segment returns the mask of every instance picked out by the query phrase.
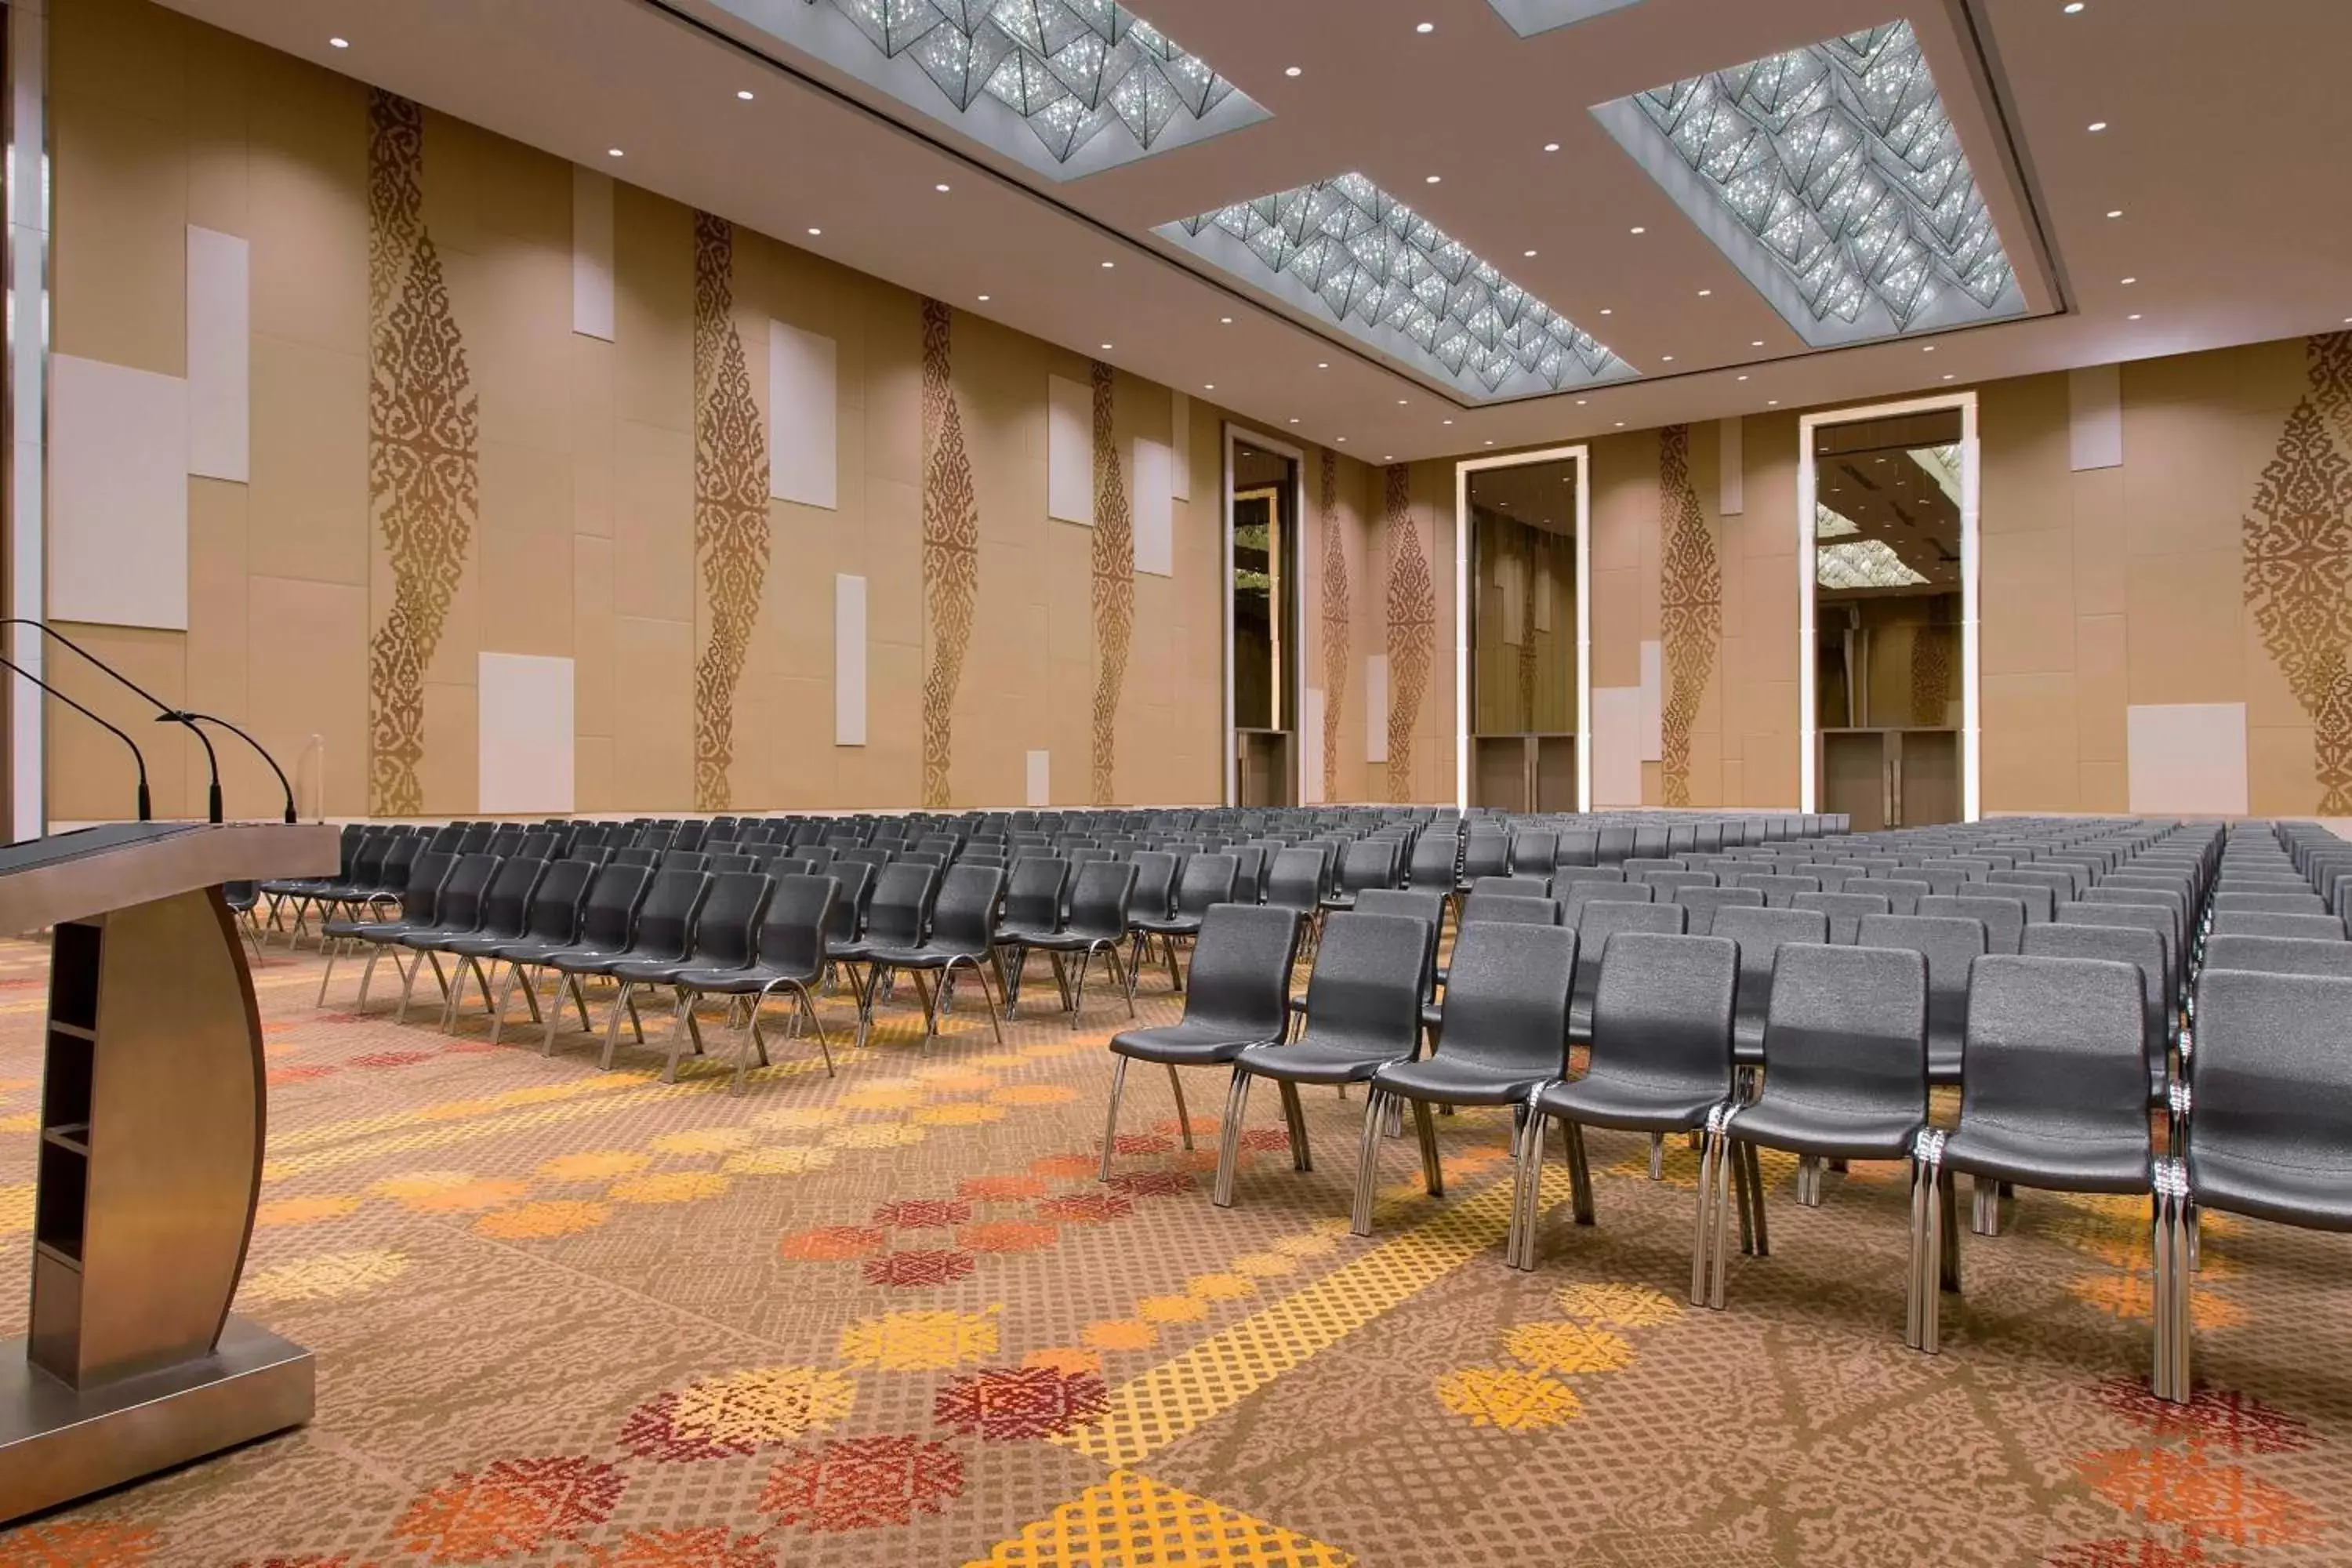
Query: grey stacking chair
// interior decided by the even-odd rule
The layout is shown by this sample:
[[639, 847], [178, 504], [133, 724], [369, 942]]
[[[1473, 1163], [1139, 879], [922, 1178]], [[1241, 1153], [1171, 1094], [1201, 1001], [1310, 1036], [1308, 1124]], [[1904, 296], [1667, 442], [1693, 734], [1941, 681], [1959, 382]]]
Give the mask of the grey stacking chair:
[[2005, 895], [1937, 895], [1920, 900], [1918, 915], [1928, 918], [1961, 918], [1976, 920], [1986, 929], [1987, 952], [1999, 955], [2016, 955], [2020, 951], [2025, 921], [2025, 906], [2021, 900]]
[[1868, 891], [1826, 892], [1798, 894], [1792, 901], [1791, 909], [1819, 912], [1829, 918], [1829, 941], [1833, 944], [1853, 945], [1857, 942], [1860, 921], [1872, 914], [1892, 914], [1891, 901], [1883, 895]]
[[1693, 888], [1677, 889], [1674, 900], [1688, 910], [1688, 933], [1702, 935], [1710, 934], [1717, 913], [1726, 909], [1739, 907], [1762, 909], [1766, 904], [1761, 890], [1750, 888]]

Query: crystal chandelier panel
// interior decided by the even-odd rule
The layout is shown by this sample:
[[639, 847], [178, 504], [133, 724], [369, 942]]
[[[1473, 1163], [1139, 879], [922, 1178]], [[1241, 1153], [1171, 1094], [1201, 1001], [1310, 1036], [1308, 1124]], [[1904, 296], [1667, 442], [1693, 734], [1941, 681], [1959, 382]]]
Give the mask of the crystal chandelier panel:
[[1815, 555], [1816, 584], [1824, 589], [1892, 588], [1923, 584], [1929, 579], [1903, 563], [1893, 548], [1880, 539], [1867, 538], [1816, 546]]
[[1160, 234], [1318, 310], [1360, 338], [1437, 374], [1476, 400], [1539, 394], [1636, 374], [1609, 349], [1503, 276], [1496, 268], [1359, 173], [1352, 173], [1163, 225]]
[[1898, 21], [1643, 92], [1594, 110], [1614, 135], [1645, 162], [1661, 155], [1670, 168], [1652, 168], [1687, 207], [1692, 186], [1751, 239], [1786, 288], [1766, 289], [1801, 329], [1783, 293], [1815, 324], [1873, 337], [2021, 310], [2013, 273], [1911, 24]]

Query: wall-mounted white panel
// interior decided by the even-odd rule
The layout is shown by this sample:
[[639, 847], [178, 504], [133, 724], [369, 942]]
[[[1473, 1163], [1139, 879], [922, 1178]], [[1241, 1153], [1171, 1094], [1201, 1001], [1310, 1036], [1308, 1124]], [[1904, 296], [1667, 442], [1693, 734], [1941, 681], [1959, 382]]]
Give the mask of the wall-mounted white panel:
[[1642, 690], [1641, 687], [1593, 688], [1591, 691], [1592, 805], [1597, 809], [1641, 805], [1641, 760]]
[[245, 238], [191, 225], [186, 231], [186, 341], [188, 445], [186, 470], [189, 474], [244, 483], [249, 478], [249, 244]]
[[1133, 540], [1134, 569], [1137, 573], [1173, 576], [1172, 504], [1172, 477], [1173, 455], [1168, 447], [1140, 436], [1135, 440], [1132, 467], [1133, 487]]
[[187, 509], [187, 384], [183, 379], [63, 354], [50, 358], [48, 616], [51, 619], [184, 630], [188, 623]]
[[574, 660], [567, 658], [483, 652], [478, 656], [478, 795], [476, 809], [485, 815], [568, 814], [574, 810]]
[[770, 497], [827, 509], [837, 507], [837, 358], [835, 340], [771, 320], [769, 349]]
[[1174, 455], [1171, 480], [1171, 495], [1176, 500], [1191, 500], [1192, 446], [1190, 433], [1190, 398], [1185, 393], [1171, 393], [1171, 443]]
[[2108, 364], [2069, 371], [2068, 383], [2069, 404], [2070, 468], [2075, 471], [2118, 467], [2123, 463], [2123, 422], [2121, 417], [2119, 365]]
[[1048, 375], [1048, 516], [1052, 519], [1092, 526], [1095, 521], [1093, 486], [1092, 390], [1087, 385], [1060, 377]]
[[1734, 416], [1718, 421], [1719, 515], [1727, 517], [1744, 513], [1744, 426], [1741, 417]]
[[2133, 705], [2127, 709], [2127, 781], [2129, 809], [2136, 814], [2180, 815], [2244, 815], [2248, 808], [2246, 709], [2242, 703]]
[[1320, 687], [1307, 687], [1302, 689], [1299, 720], [1302, 777], [1299, 782], [1299, 798], [1301, 805], [1315, 805], [1323, 802], [1325, 691]]
[[1390, 666], [1386, 654], [1372, 654], [1366, 657], [1362, 682], [1365, 726], [1365, 760], [1370, 763], [1384, 763], [1390, 759], [1388, 740]]
[[1501, 641], [1505, 646], [1518, 647], [1528, 632], [1525, 624], [1525, 576], [1527, 566], [1523, 559], [1515, 555], [1498, 557], [1496, 583], [1501, 611]]
[[1538, 634], [1549, 634], [1553, 628], [1553, 577], [1549, 572], [1538, 571], [1534, 584], [1534, 610], [1533, 631]]
[[1640, 760], [1645, 762], [1661, 761], [1663, 743], [1663, 662], [1662, 643], [1656, 639], [1645, 639], [1640, 645], [1640, 668], [1642, 703], [1640, 717]]
[[609, 342], [614, 338], [614, 182], [610, 176], [575, 164], [573, 168], [572, 232], [572, 331]]
[[860, 746], [866, 744], [867, 626], [866, 578], [857, 575], [837, 574], [835, 602], [835, 745]]
[[1025, 805], [1032, 807], [1049, 806], [1051, 800], [1050, 764], [1050, 752], [1046, 750], [1029, 750], [1025, 758]]

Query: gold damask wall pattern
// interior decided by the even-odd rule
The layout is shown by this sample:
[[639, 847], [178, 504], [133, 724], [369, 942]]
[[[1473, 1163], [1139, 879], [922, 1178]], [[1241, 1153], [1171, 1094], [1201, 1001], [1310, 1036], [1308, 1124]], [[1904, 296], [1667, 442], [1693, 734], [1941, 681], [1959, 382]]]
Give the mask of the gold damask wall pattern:
[[1434, 634], [1435, 601], [1428, 559], [1411, 504], [1411, 469], [1408, 464], [1391, 464], [1383, 470], [1384, 520], [1389, 555], [1386, 638], [1391, 677], [1391, 700], [1388, 717], [1388, 790], [1391, 802], [1409, 802], [1412, 793], [1412, 742], [1426, 689]]
[[922, 562], [929, 648], [922, 697], [923, 805], [935, 808], [950, 805], [953, 706], [972, 628], [979, 581], [979, 529], [976, 493], [951, 373], [951, 309], [940, 300], [922, 300], [921, 401], [923, 427]]
[[696, 809], [713, 813], [730, 809], [735, 697], [756, 621], [771, 553], [768, 500], [770, 473], [765, 433], [751, 384], [743, 346], [733, 316], [733, 225], [698, 210], [694, 217], [695, 544], [703, 591], [694, 697]]
[[2268, 652], [2314, 726], [2315, 760], [2322, 815], [2352, 815], [2352, 332], [2313, 336], [2306, 343], [2307, 388], [2288, 416], [2242, 526], [2245, 600]]
[[1092, 543], [1092, 608], [1097, 647], [1097, 676], [1092, 709], [1092, 800], [1097, 806], [1115, 804], [1117, 721], [1132, 634], [1134, 613], [1134, 558], [1132, 517], [1114, 430], [1114, 370], [1107, 363], [1091, 361], [1095, 523]]
[[1945, 727], [1948, 715], [1954, 628], [1940, 623], [1926, 623], [1916, 627], [1911, 647], [1909, 671], [1910, 681], [1909, 700], [1910, 722], [1916, 727]]
[[1339, 730], [1348, 685], [1350, 605], [1349, 577], [1339, 499], [1338, 461], [1335, 452], [1326, 448], [1321, 451], [1319, 468], [1319, 519], [1322, 575], [1320, 593], [1322, 671], [1325, 695], [1322, 728], [1323, 799], [1335, 800], [1339, 793]]
[[1691, 477], [1688, 426], [1675, 425], [1660, 431], [1661, 572], [1660, 575], [1661, 637], [1668, 687], [1661, 715], [1661, 802], [1667, 806], [1690, 806], [1692, 731], [1708, 684], [1712, 680], [1721, 633], [1722, 586], [1719, 559]]
[[419, 768], [424, 753], [424, 685], [453, 595], [463, 576], [478, 514], [478, 424], [477, 401], [441, 262], [422, 215], [423, 113], [417, 103], [373, 88], [368, 95], [368, 176], [370, 320], [369, 481], [371, 522], [383, 541], [392, 574], [392, 602], [376, 623], [370, 644], [370, 812], [381, 816], [415, 815], [425, 808]]

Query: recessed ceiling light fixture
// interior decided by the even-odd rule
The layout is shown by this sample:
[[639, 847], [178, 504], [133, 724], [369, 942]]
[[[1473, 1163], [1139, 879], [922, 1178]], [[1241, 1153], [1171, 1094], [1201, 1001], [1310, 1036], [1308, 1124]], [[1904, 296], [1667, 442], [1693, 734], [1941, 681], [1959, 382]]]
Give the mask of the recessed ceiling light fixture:
[[2130, 286], [2136, 284], [2137, 280], [2136, 276], [2126, 276], [2120, 279], [2120, 283], [2124, 286]]
[[1285, 73], [1286, 77], [1296, 79], [1303, 74], [1302, 68], [1297, 66], [1286, 67]]
[[1598, 313], [1602, 316], [1609, 316], [1613, 314], [1613, 308], [1602, 308]]
[[1614, 421], [1615, 427], [1621, 428], [1624, 427], [1626, 422], [1622, 420]]
[[617, 147], [608, 148], [608, 156], [617, 159], [625, 156], [623, 149]]
[[1632, 226], [1629, 231], [1631, 235], [1639, 236], [1646, 233], [1645, 226]]
[[1116, 264], [1113, 260], [1107, 259], [1100, 262], [1101, 268], [1105, 269], [1111, 269], [1115, 268]]
[[807, 234], [813, 237], [821, 236], [823, 232], [822, 228], [817, 226], [811, 226], [806, 229]]
[[1404, 406], [1408, 405], [1408, 400], [1403, 398], [1400, 398], [1396, 400], [1399, 406]]
[[1335, 437], [1336, 442], [1344, 444], [1349, 438], [1343, 435]]
[[2082, 13], [2085, 8], [2084, 0], [2067, 0], [2066, 4], [2062, 6], [2063, 13], [2066, 15], [2076, 15]]
[[1441, 175], [1433, 174], [1424, 176], [1424, 183], [1428, 184], [1435, 184], [1441, 183], [1442, 179]]
[[1578, 398], [1576, 401], [1577, 405], [1581, 406], [1589, 405], [1589, 398]]
[[2086, 128], [2089, 132], [2094, 133], [2102, 132], [2108, 129], [2108, 122], [2102, 121], [2097, 121], [2089, 123]]
[[1104, 342], [1099, 345], [1100, 350], [1106, 352], [1112, 350], [1113, 344], [1109, 342]]
[[1448, 426], [1452, 426], [1455, 422], [1451, 418], [1446, 418], [1442, 421], [1442, 424]]
[[1220, 317], [1220, 324], [1233, 324], [1234, 319], [1229, 316]]
[[1329, 366], [1328, 362], [1318, 362], [1317, 368], [1319, 370], [1328, 370]]
[[1768, 399], [1768, 406], [1777, 406], [1779, 399]]
[[1933, 344], [1922, 345], [1922, 353], [1936, 353], [1937, 345]]
[[1703, 288], [1697, 291], [1698, 296], [1702, 298], [1711, 297], [1713, 290], [1709, 289]]
[[2109, 219], [2120, 219], [2124, 215], [2123, 209], [2109, 209], [2105, 216]]
[[1292, 425], [1299, 423], [1298, 417], [1294, 416], [1289, 418], [1287, 422]]
[[1417, 24], [1414, 30], [1418, 35], [1428, 35], [1434, 32], [1434, 24], [1428, 21], [1423, 21]]
[[1495, 444], [1493, 440], [1489, 439], [1483, 442], [1483, 446], [1490, 447]]
[[1949, 381], [1956, 378], [1955, 373], [1945, 373], [1942, 377], [1943, 380]]
[[936, 183], [934, 186], [935, 192], [945, 194], [950, 192], [951, 188], [948, 183]]
[[990, 294], [982, 293], [976, 296], [978, 302], [989, 302], [991, 299]]
[[1560, 144], [1555, 142], [1544, 143], [1543, 151], [1548, 153], [1559, 152]]
[[1536, 249], [1530, 248], [1523, 251], [1523, 257], [1529, 258], [1533, 258], [1537, 257], [1538, 253]]
[[2136, 312], [2128, 315], [2127, 320], [2136, 321], [2143, 319], [2142, 314]]
[[752, 101], [756, 96], [751, 89], [738, 89], [736, 96], [740, 101]]
[[1671, 354], [1660, 355], [1662, 363], [1672, 363], [1675, 357]]
[[1738, 375], [1737, 380], [1740, 382], [1744, 382], [1749, 379], [1748, 374], [1744, 374]]
[[349, 39], [340, 37], [331, 37], [329, 40], [331, 47], [339, 49], [347, 49], [350, 46]]

